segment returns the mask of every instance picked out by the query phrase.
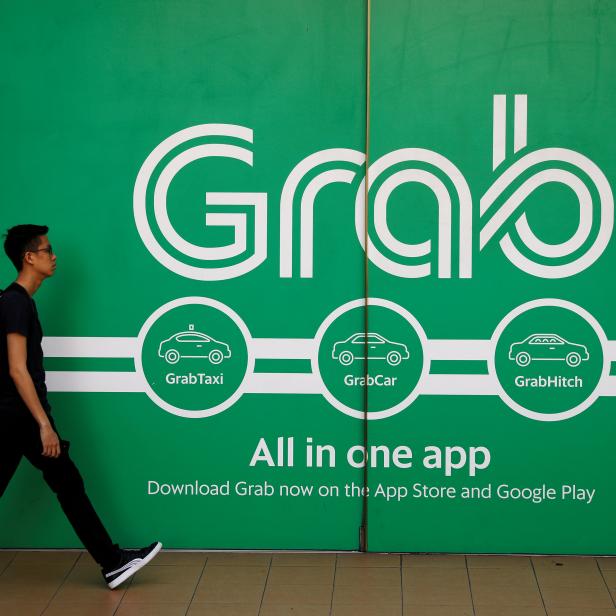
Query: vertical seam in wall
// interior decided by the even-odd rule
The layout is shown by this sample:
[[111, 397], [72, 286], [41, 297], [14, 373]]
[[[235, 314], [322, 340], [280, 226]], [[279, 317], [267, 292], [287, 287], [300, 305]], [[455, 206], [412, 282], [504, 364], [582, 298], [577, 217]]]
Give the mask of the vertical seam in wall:
[[360, 551], [368, 551], [368, 489], [368, 410], [369, 406], [368, 385], [368, 342], [367, 338], [369, 323], [369, 309], [368, 305], [369, 289], [369, 281], [368, 268], [369, 264], [368, 251], [368, 244], [369, 204], [368, 200], [369, 186], [368, 170], [369, 166], [370, 142], [370, 78], [371, 56], [371, 0], [366, 0], [366, 22], [365, 89], [365, 169], [364, 192], [364, 300], [364, 331], [365, 335], [364, 350], [364, 372], [363, 409], [363, 438], [364, 454], [362, 516], [360, 540]]

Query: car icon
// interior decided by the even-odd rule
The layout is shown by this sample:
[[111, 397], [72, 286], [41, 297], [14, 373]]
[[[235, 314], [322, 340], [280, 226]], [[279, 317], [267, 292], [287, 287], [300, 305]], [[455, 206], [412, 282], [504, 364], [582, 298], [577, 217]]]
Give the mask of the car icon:
[[357, 359], [365, 359], [367, 349], [368, 359], [381, 359], [386, 361], [390, 366], [396, 366], [400, 364], [402, 360], [409, 359], [410, 355], [406, 345], [401, 343], [393, 342], [389, 340], [377, 333], [371, 332], [366, 334], [362, 332], [360, 333], [355, 333], [345, 340], [336, 342], [333, 347], [332, 358], [337, 360], [344, 366], [349, 366]]
[[519, 367], [526, 367], [533, 361], [565, 361], [568, 366], [573, 367], [579, 366], [581, 362], [589, 360], [589, 354], [586, 346], [570, 342], [558, 335], [551, 334], [532, 334], [523, 341], [511, 344], [509, 352], [509, 359], [516, 362]]
[[178, 332], [160, 343], [158, 353], [159, 356], [165, 359], [168, 363], [173, 365], [178, 363], [181, 358], [206, 358], [214, 365], [220, 364], [225, 359], [231, 357], [231, 351], [229, 345], [223, 342], [219, 341], [204, 333], [200, 332], [194, 330], [194, 326], [190, 325], [188, 331]]

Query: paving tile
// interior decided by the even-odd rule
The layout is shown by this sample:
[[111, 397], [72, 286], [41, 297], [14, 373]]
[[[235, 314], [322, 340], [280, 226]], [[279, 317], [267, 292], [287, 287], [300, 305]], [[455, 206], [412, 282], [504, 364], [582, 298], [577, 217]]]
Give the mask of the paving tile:
[[97, 605], [105, 608], [116, 609], [125, 594], [125, 589], [120, 589], [112, 591], [100, 583], [98, 587], [73, 585], [67, 586], [63, 586], [54, 597], [52, 604], [61, 603], [73, 603], [93, 605]]
[[230, 565], [226, 566], [212, 565], [208, 563], [203, 571], [200, 586], [209, 586], [213, 584], [228, 583], [245, 584], [249, 585], [264, 584], [267, 577], [269, 568], [265, 566]]
[[88, 552], [82, 552], [76, 562], [75, 567], [84, 567], [96, 568], [100, 570], [100, 566], [94, 560]]
[[453, 555], [411, 555], [407, 554], [402, 556], [402, 567], [424, 567], [453, 568], [466, 568], [465, 556], [457, 554]]
[[64, 565], [57, 565], [41, 566], [29, 564], [22, 565], [10, 564], [0, 578], [0, 599], [8, 601], [49, 602], [64, 580], [70, 568]]
[[157, 556], [151, 562], [149, 566], [168, 565], [198, 566], [203, 567], [207, 560], [207, 554], [203, 552], [173, 551], [161, 550]]
[[610, 570], [616, 570], [616, 557], [596, 557], [595, 559], [601, 569], [605, 571]]
[[334, 553], [284, 553], [280, 554], [272, 554], [272, 566], [324, 566], [335, 565], [337, 555]]
[[[469, 581], [467, 575], [458, 575], [454, 576], [449, 576], [449, 580], [444, 576], [422, 576], [418, 578], [410, 577], [403, 580], [402, 586], [405, 592], [410, 592], [417, 589], [431, 589], [445, 588], [454, 589], [459, 592], [465, 591], [469, 591]], [[466, 570], [460, 570], [460, 573], [467, 574]]]
[[512, 567], [508, 568], [479, 568], [469, 569], [469, 577], [472, 584], [478, 584], [502, 586], [513, 586], [536, 589], [538, 584], [533, 571], [530, 567]]
[[610, 589], [616, 589], [616, 570], [605, 569], [601, 571], [602, 578], [604, 578], [606, 583]]
[[468, 577], [468, 573], [465, 568], [453, 567], [438, 568], [436, 567], [404, 567], [402, 570], [402, 582], [403, 586], [419, 584], [432, 585], [445, 585], [460, 584], [468, 586], [469, 582]]
[[379, 586], [383, 587], [388, 586], [392, 586], [396, 588], [400, 588], [401, 580], [401, 573], [399, 568], [387, 567], [338, 567], [336, 572], [335, 581], [336, 586]]
[[[142, 604], [121, 604], [114, 616], [185, 616], [188, 607], [188, 603], [170, 603], [166, 604], [154, 603], [144, 603]], [[86, 614], [90, 616], [89, 612], [84, 612], [82, 616]]]
[[41, 564], [33, 562], [18, 562], [14, 561], [7, 566], [0, 578], [0, 582], [9, 576], [26, 579], [42, 579], [46, 581], [50, 579], [65, 578], [76, 565], [68, 563], [60, 564]]
[[238, 566], [236, 565], [253, 566], [269, 566], [271, 561], [272, 555], [268, 553], [246, 553], [242, 552], [234, 553], [214, 552], [204, 553], [207, 557], [207, 565], [219, 565], [224, 566], [229, 565]]
[[9, 565], [14, 558], [17, 553], [18, 552], [6, 550], [0, 550], [0, 574], [4, 568]]
[[581, 608], [577, 607], [575, 608], [558, 608], [548, 609], [547, 612], [548, 616], [614, 616], [616, 613], [616, 608], [608, 609]]
[[264, 590], [264, 584], [251, 584], [231, 582], [219, 582], [207, 584], [199, 584], [194, 594], [193, 603], [221, 603], [255, 605], [258, 606], [261, 602]]
[[533, 556], [532, 560], [535, 570], [545, 568], [549, 569], [553, 568], [580, 571], [584, 570], [589, 571], [595, 571], [597, 567], [595, 559], [591, 557], [565, 556]]
[[541, 591], [546, 607], [551, 609], [558, 608], [596, 608], [609, 609], [615, 607], [607, 588], [596, 588], [564, 587], [542, 586]]
[[518, 606], [514, 607], [508, 606], [499, 607], [489, 606], [475, 606], [475, 616], [546, 616], [546, 612], [543, 606], [539, 607], [522, 607]]
[[388, 605], [401, 606], [402, 598], [400, 588], [389, 587], [369, 587], [365, 588], [360, 586], [336, 586], [334, 587], [333, 602], [333, 606], [346, 605], [374, 607], [386, 606]]
[[[334, 565], [324, 567], [312, 566], [295, 566], [291, 567], [287, 566], [272, 566], [267, 577], [267, 582], [268, 586], [278, 585], [303, 584], [332, 585], [334, 580]], [[345, 571], [362, 571], [365, 569], [340, 569], [340, 572]], [[378, 568], [379, 571], [397, 571], [394, 569]]]
[[531, 559], [527, 556], [501, 555], [469, 555], [467, 558], [467, 564], [469, 569], [476, 568], [511, 568], [522, 569], [527, 568], [531, 569]]
[[330, 612], [330, 605], [300, 605], [292, 604], [290, 605], [264, 605], [259, 613], [259, 616], [329, 616]]
[[189, 603], [195, 591], [195, 586], [192, 584], [145, 584], [133, 583], [126, 592], [122, 600], [122, 604], [140, 603], [149, 603], [153, 604], [166, 603]]
[[259, 612], [259, 605], [249, 604], [222, 603], [206, 604], [196, 604], [192, 603], [187, 613], [187, 616], [258, 616]]
[[296, 585], [295, 584], [270, 586], [268, 583], [263, 596], [262, 606], [277, 605], [321, 605], [330, 606], [332, 599], [332, 585], [316, 585], [312, 584]]
[[156, 560], [137, 574], [129, 586], [110, 592], [102, 582], [98, 565], [83, 551], [42, 551], [20, 552], [0, 550], [0, 614], [8, 616], [83, 616], [180, 616], [258, 616], [262, 601], [260, 616], [327, 616], [341, 616], [469, 616], [473, 614], [468, 583], [470, 577], [476, 616], [546, 616], [537, 585], [538, 580], [549, 616], [616, 616], [616, 608], [605, 583], [616, 593], [616, 558], [564, 557], [559, 556], [531, 557], [518, 556], [460, 555], [437, 555], [281, 553], [162, 552]]
[[459, 606], [472, 607], [472, 602], [470, 590], [468, 582], [463, 584], [445, 585], [437, 584], [427, 585], [422, 583], [408, 584], [403, 587], [403, 601], [404, 607], [411, 606]]
[[203, 571], [203, 567], [196, 565], [192, 566], [180, 565], [164, 565], [150, 566], [148, 565], [137, 572], [133, 578], [132, 585], [138, 584], [192, 584], [195, 588]]
[[543, 603], [538, 589], [529, 590], [508, 586], [500, 586], [480, 584], [475, 584], [472, 588], [474, 606], [499, 607], [542, 607]]
[[113, 616], [118, 606], [104, 605], [98, 605], [94, 603], [54, 602], [43, 612], [43, 616], [83, 616], [86, 614], [89, 616]]
[[93, 577], [89, 570], [83, 568], [81, 569], [74, 569], [69, 576], [60, 587], [53, 599], [54, 603], [98, 604], [108, 608], [116, 608], [122, 599], [126, 591], [125, 587], [121, 587], [116, 590], [111, 591], [104, 583], [100, 576]]
[[[47, 583], [36, 583], [27, 585], [23, 584], [17, 584], [10, 587], [5, 587], [0, 584], [0, 606], [5, 602], [26, 602], [39, 603], [43, 602], [46, 604], [53, 598], [59, 587], [59, 583], [51, 585]], [[4, 612], [0, 609], [0, 615]]]
[[67, 566], [73, 566], [77, 560], [81, 555], [81, 551], [18, 551], [14, 557], [13, 564], [23, 565], [50, 566], [60, 565]]
[[338, 554], [337, 561], [337, 567], [400, 567], [400, 554], [359, 553], [347, 553], [345, 554]]
[[[535, 571], [540, 588], [546, 586], [557, 587], [602, 588], [604, 588], [607, 581], [602, 575], [598, 568], [594, 570], [573, 570], [565, 567], [559, 568], [556, 567], [552, 568], [539, 568]], [[605, 575], [611, 573], [605, 571]], [[612, 573], [616, 576], [616, 571]]]
[[403, 615], [406, 616], [474, 616], [473, 608], [466, 605], [458, 605], [456, 606], [404, 606]]
[[331, 616], [402, 616], [402, 607], [394, 605], [380, 605], [377, 607], [370, 605], [366, 606], [358, 605], [337, 605], [332, 608]]
[[41, 615], [47, 606], [48, 602], [16, 601], [5, 599], [0, 596], [0, 613], [4, 616], [41, 616]]

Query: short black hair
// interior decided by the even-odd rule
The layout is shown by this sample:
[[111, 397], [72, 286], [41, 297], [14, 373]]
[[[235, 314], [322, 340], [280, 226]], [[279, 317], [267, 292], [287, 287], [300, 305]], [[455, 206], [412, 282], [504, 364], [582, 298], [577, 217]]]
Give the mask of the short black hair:
[[49, 230], [49, 226], [28, 224], [14, 226], [9, 229], [5, 235], [4, 248], [5, 252], [19, 273], [23, 266], [23, 259], [26, 252], [36, 250], [40, 242], [40, 237], [47, 234]]

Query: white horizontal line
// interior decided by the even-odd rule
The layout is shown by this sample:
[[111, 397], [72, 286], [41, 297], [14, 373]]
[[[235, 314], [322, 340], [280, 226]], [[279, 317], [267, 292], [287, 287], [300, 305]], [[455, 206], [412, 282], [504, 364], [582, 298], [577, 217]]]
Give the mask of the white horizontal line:
[[253, 350], [254, 354], [257, 359], [310, 359], [316, 347], [314, 339], [296, 339], [257, 338], [253, 340]]
[[[137, 373], [127, 372], [91, 372], [69, 371], [51, 371], [46, 374], [47, 385], [49, 392], [144, 392], [143, 385]], [[294, 394], [316, 394], [320, 393], [319, 381], [314, 375], [305, 373], [257, 373], [249, 376], [245, 393]]]
[[317, 377], [312, 374], [302, 373], [254, 373], [248, 379], [246, 393], [273, 394], [317, 394], [321, 393], [320, 383]]
[[427, 395], [497, 395], [498, 391], [494, 380], [491, 375], [453, 374], [429, 374], [424, 384], [420, 391], [420, 394]]
[[[143, 392], [142, 383], [136, 372], [49, 371], [46, 375], [48, 391], [53, 392], [114, 392], [118, 393], [135, 392]], [[498, 390], [495, 382], [491, 375], [449, 374], [434, 374], [428, 375], [420, 391], [420, 395], [464, 396], [469, 395], [498, 395]], [[254, 373], [248, 379], [245, 393], [268, 394], [318, 394], [322, 392], [319, 380], [315, 375], [306, 373]], [[616, 376], [609, 376], [599, 390], [599, 396], [616, 396]]]
[[[74, 357], [91, 358], [133, 358], [138, 351], [137, 338], [125, 337], [45, 337], [42, 344], [45, 357], [68, 358]], [[427, 341], [426, 352], [431, 360], [487, 360], [492, 352], [491, 340], [449, 339], [433, 339]], [[254, 356], [258, 359], [311, 359], [316, 350], [315, 341], [311, 339], [297, 338], [256, 338], [252, 340]], [[616, 361], [616, 341], [608, 341], [605, 351], [609, 361]]]
[[[42, 344], [44, 355], [50, 357], [114, 358], [133, 358], [137, 352], [137, 338], [91, 337], [45, 337]], [[314, 339], [290, 339], [258, 338], [253, 340], [253, 351], [257, 359], [310, 359], [315, 348]]]
[[[49, 392], [141, 392], [144, 388], [136, 372], [92, 372], [70, 371], [49, 371], [47, 375], [47, 384]], [[248, 379], [245, 393], [270, 394], [318, 394], [322, 392], [319, 380], [315, 375], [307, 373], [253, 373]], [[427, 395], [492, 395], [497, 392], [489, 375], [429, 375], [420, 393]]]
[[45, 337], [42, 342], [43, 352], [46, 357], [54, 357], [111, 358], [133, 358], [137, 350], [137, 338], [99, 337]]
[[136, 372], [95, 372], [73, 371], [51, 371], [46, 373], [46, 380], [48, 391], [53, 392], [115, 392], [119, 393], [132, 392], [143, 392], [143, 385]]
[[616, 376], [608, 376], [602, 386], [599, 390], [599, 394], [602, 396], [616, 396]]
[[426, 352], [431, 360], [487, 360], [491, 352], [491, 340], [466, 340], [444, 339], [433, 339], [427, 341]]

